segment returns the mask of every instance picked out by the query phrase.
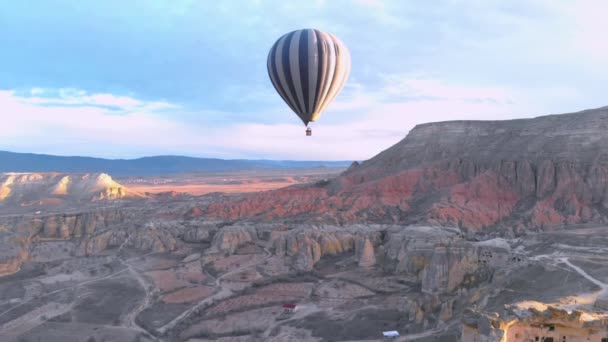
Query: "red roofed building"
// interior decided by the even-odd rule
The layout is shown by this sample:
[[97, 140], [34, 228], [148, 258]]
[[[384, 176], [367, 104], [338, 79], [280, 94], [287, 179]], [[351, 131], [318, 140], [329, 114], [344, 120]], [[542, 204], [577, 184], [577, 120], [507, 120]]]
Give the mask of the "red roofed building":
[[288, 313], [292, 313], [296, 311], [298, 305], [290, 303], [286, 303], [282, 305], [284, 312]]

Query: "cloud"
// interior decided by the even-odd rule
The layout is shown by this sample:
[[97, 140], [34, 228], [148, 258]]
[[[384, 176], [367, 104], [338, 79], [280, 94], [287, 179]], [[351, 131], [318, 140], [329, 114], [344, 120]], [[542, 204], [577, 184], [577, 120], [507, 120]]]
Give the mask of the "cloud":
[[384, 75], [385, 84], [381, 91], [386, 97], [396, 98], [409, 97], [427, 98], [431, 99], [442, 100], [485, 101], [500, 103], [512, 102], [509, 90], [501, 87], [493, 86], [455, 85], [437, 79], [411, 78], [406, 75]]
[[[415, 125], [426, 122], [468, 119], [503, 119], [517, 117], [516, 111], [523, 117], [524, 110], [516, 110], [515, 105], [500, 105], [492, 103], [470, 103], [460, 100], [447, 99], [439, 101], [420, 100], [389, 103], [378, 102], [362, 109], [355, 117], [350, 110], [343, 109], [357, 106], [343, 102], [341, 107], [335, 108], [331, 106], [318, 123], [312, 123], [313, 138], [304, 137], [304, 126], [295, 124], [251, 124], [234, 125], [228, 130], [214, 130], [214, 140], [221, 141], [223, 146], [231, 146], [234, 153], [246, 158], [268, 156], [275, 158], [353, 160], [368, 159], [401, 140]], [[341, 116], [344, 120], [327, 120], [336, 116]], [[238, 137], [238, 146], [233, 142]], [[351, 100], [358, 103], [357, 97]]]
[[[125, 149], [144, 146], [147, 151], [165, 151], [169, 149], [177, 150], [182, 142], [196, 139], [199, 132], [185, 124], [158, 115], [156, 102], [150, 102], [117, 96], [109, 96], [97, 94], [86, 95], [82, 91], [49, 90], [44, 93], [60, 94], [56, 97], [26, 97], [18, 96], [16, 91], [0, 91], [0, 106], [3, 112], [1, 134], [2, 148], [33, 152], [114, 156], [131, 153]], [[105, 108], [106, 105], [119, 106], [125, 115], [116, 116], [111, 109]], [[76, 103], [83, 106], [70, 106]], [[55, 105], [48, 106], [49, 102]]]
[[[260, 158], [310, 160], [363, 160], [371, 157], [402, 139], [415, 125], [427, 122], [470, 119], [479, 120], [495, 120], [527, 117], [548, 114], [542, 103], [557, 97], [570, 97], [574, 104], [579, 95], [570, 88], [557, 87], [523, 91], [497, 85], [460, 84], [439, 79], [404, 74], [384, 76], [380, 85], [370, 86], [353, 80], [328, 108], [319, 121], [312, 124], [313, 138], [306, 137], [300, 120], [281, 103], [271, 105], [250, 113], [228, 113], [210, 109], [194, 110], [161, 101], [147, 101], [129, 96], [90, 93], [79, 89], [48, 89], [35, 91], [36, 96], [22, 95], [15, 91], [0, 91], [0, 106], [5, 114], [0, 134], [1, 148], [29, 152], [88, 155], [106, 157], [135, 157], [143, 155], [174, 154], [226, 158]], [[255, 117], [276, 111], [278, 106], [282, 120], [259, 121]], [[117, 109], [107, 108], [111, 105], [120, 109], [121, 115], [113, 114]]]
[[28, 93], [32, 96], [23, 96], [15, 97], [16, 100], [22, 103], [43, 106], [64, 106], [87, 107], [103, 107], [110, 108], [121, 111], [130, 111], [138, 109], [144, 109], [154, 111], [168, 109], [174, 109], [179, 106], [164, 101], [152, 101], [148, 102], [139, 100], [128, 96], [121, 96], [105, 93], [101, 93], [89, 94], [84, 90], [73, 88], [45, 89], [46, 88], [32, 88]]
[[[238, 120], [226, 120], [220, 125], [213, 120], [221, 120], [227, 115], [240, 115], [208, 110], [203, 110], [180, 113], [185, 108], [161, 101], [147, 101], [129, 96], [90, 93], [84, 90], [67, 88], [30, 91], [26, 95], [13, 91], [0, 91], [0, 106], [7, 115], [3, 118], [3, 128], [0, 135], [4, 144], [0, 148], [42, 153], [77, 154], [110, 157], [130, 157], [159, 154], [175, 154], [229, 158], [264, 158], [287, 159], [354, 160], [367, 159], [403, 138], [408, 131], [418, 123], [468, 118], [491, 119], [511, 116], [514, 106], [500, 102], [510, 95], [498, 89], [482, 93], [485, 97], [498, 99], [494, 101], [471, 102], [467, 99], [477, 96], [476, 87], [465, 85], [447, 85], [436, 79], [402, 79], [387, 77], [384, 85], [375, 90], [353, 81], [330, 107], [318, 123], [312, 124], [314, 138], [304, 136], [304, 127], [290, 110], [283, 110], [284, 121], [260, 123], [252, 122], [249, 115], [244, 115]], [[167, 108], [174, 108], [179, 115], [171, 115]], [[184, 120], [187, 114], [200, 119]], [[118, 109], [122, 115], [113, 114]]]

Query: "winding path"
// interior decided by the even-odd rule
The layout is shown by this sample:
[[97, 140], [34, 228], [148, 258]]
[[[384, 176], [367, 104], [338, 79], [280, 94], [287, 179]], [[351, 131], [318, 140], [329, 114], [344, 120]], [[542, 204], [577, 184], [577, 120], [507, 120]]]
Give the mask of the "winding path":
[[[5, 315], [20, 307], [25, 305], [34, 300], [46, 297], [68, 290], [88, 284], [108, 279], [129, 271], [141, 285], [144, 290], [146, 295], [144, 300], [137, 309], [128, 314], [125, 320], [126, 325], [131, 328], [139, 331], [149, 338], [154, 338], [149, 332], [138, 325], [135, 321], [136, 316], [150, 304], [151, 296], [146, 281], [128, 262], [131, 259], [123, 260], [119, 258], [118, 259], [125, 268], [102, 277], [88, 280], [44, 294], [37, 298], [31, 298], [16, 305], [3, 312], [0, 313], [0, 317]], [[0, 332], [15, 324], [16, 320], [12, 320], [0, 326]], [[49, 313], [45, 313], [47, 316], [51, 315], [50, 311]]]
[[248, 268], [256, 265], [271, 257], [271, 253], [264, 247], [264, 253], [266, 254], [266, 258], [261, 261], [253, 261], [221, 275], [215, 281], [215, 286], [222, 289], [211, 296], [204, 299], [169, 322], [156, 330], [163, 336], [168, 331], [172, 329], [179, 323], [191, 315], [198, 310], [214, 303], [215, 301], [227, 298], [233, 294], [232, 290], [221, 288], [221, 284], [222, 279], [242, 271]]
[[557, 260], [563, 263], [564, 263], [574, 270], [582, 276], [595, 284], [601, 288], [605, 293], [608, 289], [608, 285], [596, 279], [587, 273], [581, 268], [571, 263], [567, 257], [561, 257], [563, 258], [558, 258]]
[[125, 316], [124, 322], [127, 327], [137, 330], [144, 334], [146, 336], [155, 340], [156, 340], [150, 332], [140, 326], [136, 322], [136, 317], [144, 310], [150, 305], [152, 298], [152, 294], [149, 286], [144, 277], [130, 264], [128, 262], [128, 258], [126, 262], [120, 259], [118, 260], [126, 267], [135, 278], [143, 289], [145, 294], [144, 299], [138, 307]]

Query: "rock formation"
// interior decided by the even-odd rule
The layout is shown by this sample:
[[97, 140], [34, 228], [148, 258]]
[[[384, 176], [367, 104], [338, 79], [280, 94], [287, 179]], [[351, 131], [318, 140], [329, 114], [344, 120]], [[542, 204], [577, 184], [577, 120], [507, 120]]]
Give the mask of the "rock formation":
[[360, 239], [357, 244], [357, 253], [358, 265], [362, 267], [370, 267], [376, 265], [376, 260], [375, 256], [374, 247], [369, 238]]
[[358, 166], [354, 165], [339, 177], [326, 184], [290, 188], [246, 196], [237, 200], [228, 200], [208, 206], [205, 210], [210, 217], [228, 219], [284, 219], [321, 221], [331, 223], [375, 222], [380, 223], [427, 223], [462, 227], [471, 231], [481, 231], [496, 228], [508, 234], [519, 234], [528, 229], [548, 229], [559, 225], [591, 222], [598, 223], [608, 222], [608, 107], [576, 113], [506, 121], [454, 121], [418, 125], [400, 142]]
[[31, 252], [40, 245], [49, 242], [65, 241], [71, 250], [71, 255], [80, 256], [94, 255], [107, 249], [122, 246], [144, 250], [160, 252], [174, 250], [177, 246], [177, 237], [183, 234], [186, 228], [178, 223], [169, 221], [164, 223], [157, 222], [154, 216], [141, 209], [98, 209], [79, 213], [38, 216], [10, 216], [3, 218], [0, 222], [0, 228], [3, 232], [0, 236], [0, 273], [7, 274], [18, 270], [22, 262], [29, 260]]
[[296, 225], [290, 227], [274, 224], [248, 224], [244, 223], [222, 228], [214, 237], [210, 247], [206, 252], [207, 255], [222, 254], [231, 255], [241, 246], [252, 243], [266, 246], [273, 255], [285, 259], [287, 263], [297, 270], [306, 271], [312, 270], [314, 266], [323, 256], [351, 253], [361, 267], [373, 266], [375, 262], [375, 256], [374, 245], [381, 243], [381, 232], [383, 228], [379, 226], [371, 227], [356, 226], [348, 227]]
[[108, 175], [103, 173], [97, 174], [73, 174], [51, 173], [1, 173], [0, 178], [0, 205], [5, 206], [35, 207], [52, 205], [56, 206], [68, 203], [83, 203], [98, 201], [143, 198], [143, 195], [128, 189], [115, 181]]
[[210, 247], [204, 253], [203, 260], [215, 260], [222, 256], [234, 254], [239, 248], [248, 244], [256, 244], [266, 247], [275, 256], [279, 257], [295, 270], [310, 271], [325, 256], [349, 254], [360, 267], [365, 268], [378, 265], [388, 272], [412, 276], [420, 282], [422, 291], [431, 294], [450, 293], [462, 286], [474, 286], [486, 280], [494, 269], [506, 266], [511, 260], [511, 252], [509, 246], [493, 240], [489, 242], [470, 242], [463, 239], [457, 232], [447, 229], [421, 226], [415, 227], [373, 225], [340, 227], [327, 225], [318, 226], [304, 225], [253, 224], [239, 223], [219, 230], [214, 236]]

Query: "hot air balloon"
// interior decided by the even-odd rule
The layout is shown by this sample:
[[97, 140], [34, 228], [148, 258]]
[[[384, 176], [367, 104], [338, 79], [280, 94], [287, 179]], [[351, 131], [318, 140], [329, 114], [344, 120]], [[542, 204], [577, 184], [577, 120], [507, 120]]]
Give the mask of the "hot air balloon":
[[344, 43], [332, 34], [314, 29], [302, 29], [285, 34], [276, 41], [269, 52], [267, 62], [268, 73], [273, 86], [285, 102], [298, 116], [307, 127], [306, 136], [312, 135], [308, 124], [317, 120], [330, 103], [344, 87], [350, 71], [350, 55]]

